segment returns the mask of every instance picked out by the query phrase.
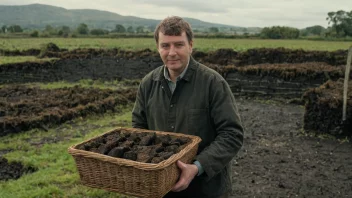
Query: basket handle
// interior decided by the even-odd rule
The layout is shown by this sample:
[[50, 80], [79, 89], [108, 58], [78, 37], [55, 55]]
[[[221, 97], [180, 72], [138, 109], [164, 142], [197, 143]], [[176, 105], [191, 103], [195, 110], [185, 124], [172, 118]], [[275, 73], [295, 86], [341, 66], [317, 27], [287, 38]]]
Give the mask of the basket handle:
[[342, 121], [345, 122], [346, 118], [347, 99], [348, 86], [350, 71], [352, 59], [352, 46], [351, 46], [348, 51], [348, 55], [346, 67], [345, 72], [344, 86], [343, 101], [343, 112]]

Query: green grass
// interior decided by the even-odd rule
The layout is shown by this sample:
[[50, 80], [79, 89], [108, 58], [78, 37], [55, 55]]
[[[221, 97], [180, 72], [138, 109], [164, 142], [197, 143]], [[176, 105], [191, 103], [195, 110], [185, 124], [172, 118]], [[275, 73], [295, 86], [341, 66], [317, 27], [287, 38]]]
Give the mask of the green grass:
[[36, 62], [53, 61], [58, 59], [56, 58], [45, 58], [41, 59], [37, 58], [34, 56], [0, 56], [0, 65], [11, 63], [29, 62]]
[[[4, 156], [10, 161], [20, 161], [27, 166], [29, 165], [37, 167], [38, 171], [23, 176], [17, 180], [0, 181], [0, 197], [94, 197], [125, 197], [114, 193], [82, 186], [72, 156], [67, 153], [68, 147], [103, 133], [119, 126], [130, 127], [131, 119], [131, 113], [132, 105], [123, 108], [122, 114], [106, 114], [103, 116], [93, 116], [84, 120], [79, 118], [68, 124], [63, 124], [58, 127], [50, 129], [48, 132], [36, 129], [19, 134], [1, 137], [0, 150], [5, 149], [12, 149], [14, 150]], [[58, 139], [60, 141], [56, 143], [45, 143], [45, 141]]]
[[[147, 48], [154, 50], [156, 50], [156, 46], [155, 41], [151, 38], [120, 38], [116, 39], [106, 38], [24, 38], [8, 39], [0, 38], [0, 49], [11, 50], [23, 50], [32, 48], [39, 49], [41, 45], [51, 42], [55, 43], [61, 48], [73, 49], [80, 48], [119, 48], [127, 50], [139, 50]], [[230, 48], [238, 51], [242, 51], [253, 48], [267, 47], [272, 48], [283, 47], [293, 49], [318, 50], [323, 51], [334, 51], [340, 49], [348, 49], [352, 44], [352, 42], [328, 41], [297, 40], [272, 40], [250, 39], [215, 39], [195, 38], [194, 48], [203, 51], [212, 51], [221, 48]]]
[[[84, 88], [96, 88], [105, 89], [107, 88], [116, 90], [117, 89], [129, 89], [133, 87], [137, 87], [140, 81], [141, 80], [133, 80], [125, 79], [121, 81], [116, 80], [110, 81], [95, 80], [89, 79], [83, 79], [78, 82], [72, 83], [73, 82], [62, 81], [46, 83], [28, 83], [22, 84], [31, 87], [39, 87], [43, 89], [54, 89], [68, 87], [80, 86]], [[5, 88], [6, 85], [1, 86]]]

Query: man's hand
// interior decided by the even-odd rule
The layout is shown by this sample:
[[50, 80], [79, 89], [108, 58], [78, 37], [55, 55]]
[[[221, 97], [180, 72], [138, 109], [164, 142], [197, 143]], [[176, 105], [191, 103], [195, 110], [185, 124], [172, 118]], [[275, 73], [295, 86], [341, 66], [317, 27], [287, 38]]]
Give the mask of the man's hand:
[[177, 163], [178, 168], [182, 169], [181, 170], [181, 174], [180, 177], [178, 181], [175, 185], [172, 190], [174, 192], [179, 192], [186, 189], [189, 185], [190, 183], [193, 179], [198, 173], [198, 169], [196, 165], [192, 164], [186, 164], [178, 160]]

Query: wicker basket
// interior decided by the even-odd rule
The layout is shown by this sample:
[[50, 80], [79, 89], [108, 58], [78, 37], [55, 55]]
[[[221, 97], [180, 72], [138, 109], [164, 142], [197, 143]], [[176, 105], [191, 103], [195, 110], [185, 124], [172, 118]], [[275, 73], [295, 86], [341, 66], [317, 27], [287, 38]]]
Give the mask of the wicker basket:
[[199, 137], [185, 134], [164, 132], [130, 128], [121, 128], [123, 127], [106, 132], [105, 134], [123, 130], [129, 132], [155, 133], [158, 135], [164, 135], [169, 134], [173, 136], [186, 137], [192, 140], [191, 142], [179, 152], [173, 155], [168, 159], [156, 164], [139, 162], [120, 158], [116, 158], [105, 155], [83, 150], [75, 149], [79, 146], [104, 135], [104, 134], [78, 144], [72, 146], [67, 150], [73, 157], [76, 163], [77, 168], [83, 185], [117, 192], [138, 197], [154, 197], [158, 198], [162, 197], [169, 192], [177, 181], [179, 176], [179, 170], [175, 162], [179, 160], [186, 163], [191, 163], [197, 153], [198, 145], [201, 140]]

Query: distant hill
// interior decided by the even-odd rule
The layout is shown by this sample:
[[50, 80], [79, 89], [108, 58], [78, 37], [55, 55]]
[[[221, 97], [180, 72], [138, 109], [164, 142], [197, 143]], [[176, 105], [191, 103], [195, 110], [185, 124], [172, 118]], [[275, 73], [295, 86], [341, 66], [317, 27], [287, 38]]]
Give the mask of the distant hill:
[[[90, 29], [97, 28], [101, 28], [111, 30], [115, 28], [116, 24], [120, 24], [126, 27], [131, 26], [135, 27], [140, 26], [149, 27], [153, 30], [160, 20], [148, 19], [131, 16], [123, 16], [112, 12], [89, 9], [67, 9], [59, 7], [40, 4], [30, 4], [32, 5], [8, 6], [0, 5], [0, 26], [5, 25], [19, 25], [24, 28], [33, 29], [43, 29], [46, 25], [50, 25], [54, 27], [65, 26], [76, 27], [81, 23], [87, 24]], [[191, 18], [184, 18], [196, 29], [207, 29], [210, 27], [215, 27], [240, 31], [244, 28], [243, 27], [233, 26], [221, 24], [211, 23]]]

